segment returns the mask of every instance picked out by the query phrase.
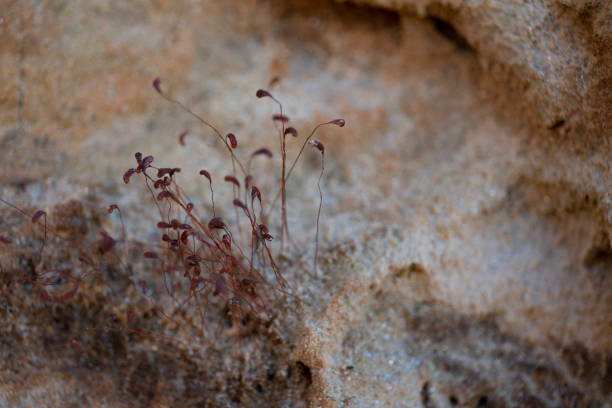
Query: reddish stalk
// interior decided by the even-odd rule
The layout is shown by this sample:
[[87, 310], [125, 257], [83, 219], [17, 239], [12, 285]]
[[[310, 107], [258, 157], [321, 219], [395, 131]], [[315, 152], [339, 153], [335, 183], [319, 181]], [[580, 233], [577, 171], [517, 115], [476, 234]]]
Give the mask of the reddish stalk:
[[257, 98], [267, 97], [271, 98], [279, 106], [280, 116], [272, 118], [281, 122], [281, 131], [279, 135], [281, 154], [282, 167], [281, 172], [281, 216], [282, 220], [281, 233], [281, 253], [284, 253], [285, 234], [289, 243], [291, 240], [288, 225], [286, 205], [286, 155], [285, 124], [288, 120], [285, 115], [284, 117], [282, 105], [272, 94], [265, 90], [261, 89], [256, 92]]
[[[291, 175], [306, 146], [310, 140], [315, 134], [318, 129], [323, 126], [332, 124], [341, 127], [345, 125], [344, 119], [336, 119], [327, 122], [321, 123], [315, 126], [309, 135], [304, 141], [301, 147], [288, 172], [285, 180], [287, 181]], [[267, 217], [274, 207], [282, 191], [278, 191], [269, 207], [265, 215]]]
[[322, 206], [323, 198], [322, 192], [320, 184], [323, 175], [324, 169], [324, 153], [325, 149], [322, 143], [315, 140], [313, 140], [308, 143], [319, 150], [321, 154], [321, 171], [317, 182], [317, 186], [320, 197], [320, 201], [317, 213], [316, 223], [315, 244], [315, 255], [313, 265], [313, 273], [316, 277], [317, 271], [318, 260], [319, 234], [319, 223]]

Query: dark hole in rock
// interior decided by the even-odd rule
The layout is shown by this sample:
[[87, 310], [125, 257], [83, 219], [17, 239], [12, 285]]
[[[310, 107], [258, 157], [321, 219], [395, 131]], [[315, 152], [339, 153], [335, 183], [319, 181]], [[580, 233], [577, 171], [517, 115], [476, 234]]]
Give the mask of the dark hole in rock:
[[435, 17], [430, 17], [435, 29], [444, 37], [453, 42], [460, 51], [475, 53], [475, 50], [469, 43], [456, 29], [451, 23], [442, 19]]
[[312, 375], [310, 367], [309, 367], [299, 360], [296, 364], [297, 369], [300, 376], [303, 377], [307, 384], [310, 385], [312, 384]]

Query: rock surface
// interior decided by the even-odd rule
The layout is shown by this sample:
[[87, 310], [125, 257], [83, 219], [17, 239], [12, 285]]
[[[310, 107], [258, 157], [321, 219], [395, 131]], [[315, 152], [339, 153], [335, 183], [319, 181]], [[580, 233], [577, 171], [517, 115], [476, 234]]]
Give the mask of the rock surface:
[[[0, 406], [338, 406], [509, 407], [610, 406], [612, 399], [612, 45], [612, 4], [606, 1], [369, 0], [360, 2], [288, 1], [201, 2], [5, 1], [0, 16], [0, 145], [5, 153], [1, 166], [2, 197], [28, 210], [43, 208], [68, 240], [83, 241], [102, 227], [118, 232], [116, 220], [104, 214], [111, 202], [121, 206], [130, 238], [147, 241], [154, 234], [157, 216], [144, 191], [120, 181], [136, 150], [155, 155], [156, 162], [184, 168], [179, 179], [190, 195], [208, 201], [208, 188], [196, 173], [204, 166], [219, 177], [232, 169], [211, 132], [154, 93], [150, 81], [161, 76], [163, 88], [222, 129], [238, 134], [240, 154], [278, 141], [269, 119], [275, 106], [254, 96], [273, 77], [283, 78], [273, 89], [301, 134], [321, 122], [341, 116], [347, 120], [344, 129], [326, 129], [318, 135], [325, 145], [324, 205], [321, 223], [320, 271], [311, 273], [320, 156], [308, 153], [289, 185], [289, 219], [296, 245], [281, 264], [300, 301], [278, 300], [279, 322], [236, 339], [221, 330], [204, 335], [196, 314], [185, 314], [167, 322], [142, 298], [135, 315], [141, 335], [116, 329], [108, 316], [125, 322], [126, 306], [111, 302], [99, 286], [84, 289], [73, 302], [46, 304], [27, 286], [13, 279], [16, 273], [37, 272], [41, 231], [7, 207], [0, 212], [0, 234], [15, 239], [0, 256], [2, 284], [0, 339]], [[49, 239], [46, 261], [65, 269], [77, 262], [64, 242]], [[138, 298], [111, 265], [105, 272], [122, 297]], [[177, 134], [188, 128], [187, 149], [177, 144]], [[273, 166], [257, 168], [266, 175]]]

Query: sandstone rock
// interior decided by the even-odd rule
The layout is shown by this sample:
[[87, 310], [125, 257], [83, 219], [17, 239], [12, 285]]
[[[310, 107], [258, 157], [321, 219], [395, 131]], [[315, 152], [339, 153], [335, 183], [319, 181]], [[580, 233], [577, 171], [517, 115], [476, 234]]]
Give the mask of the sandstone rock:
[[[488, 1], [368, 0], [356, 2], [264, 1], [190, 3], [159, 1], [150, 2], [6, 1], [0, 19], [0, 102], [0, 144], [4, 152], [1, 197], [28, 209], [43, 208], [65, 226], [61, 234], [84, 241], [100, 228], [119, 231], [118, 223], [103, 211], [111, 202], [121, 205], [129, 235], [146, 241], [153, 235], [158, 216], [145, 191], [120, 181], [136, 150], [155, 155], [156, 162], [182, 167], [181, 185], [202, 203], [210, 196], [197, 171], [204, 166], [219, 178], [231, 168], [220, 145], [208, 129], [156, 95], [150, 81], [160, 76], [165, 91], [179, 98], [224, 131], [237, 134], [240, 154], [278, 142], [270, 120], [275, 105], [254, 96], [275, 75], [283, 79], [273, 90], [301, 135], [319, 122], [343, 116], [348, 124], [341, 131], [326, 129], [319, 136], [326, 147], [325, 198], [321, 226], [320, 271], [311, 274], [320, 156], [309, 153], [291, 178], [289, 219], [297, 246], [281, 263], [300, 300], [278, 300], [279, 322], [242, 338], [200, 332], [201, 323], [194, 312], [165, 321], [145, 299], [136, 305], [136, 325], [152, 336], [108, 330], [110, 314], [125, 324], [126, 306], [108, 299], [100, 285], [85, 289], [73, 303], [44, 304], [30, 288], [13, 281], [12, 274], [38, 270], [40, 231], [7, 207], [0, 212], [0, 234], [16, 238], [0, 255], [3, 298], [0, 332], [0, 405], [21, 406], [479, 406], [609, 406], [612, 393], [612, 186], [610, 113], [612, 106], [612, 6], [606, 1]], [[66, 267], [76, 260], [64, 243], [51, 238], [45, 250], [50, 262]], [[139, 299], [129, 282], [108, 266], [113, 288], [129, 299]], [[269, 175], [262, 188], [272, 191], [279, 157], [272, 164], [256, 163], [258, 172]], [[177, 135], [188, 128], [187, 149], [177, 144]], [[78, 348], [68, 344], [73, 336], [81, 339]], [[147, 273], [134, 261], [135, 273]]]

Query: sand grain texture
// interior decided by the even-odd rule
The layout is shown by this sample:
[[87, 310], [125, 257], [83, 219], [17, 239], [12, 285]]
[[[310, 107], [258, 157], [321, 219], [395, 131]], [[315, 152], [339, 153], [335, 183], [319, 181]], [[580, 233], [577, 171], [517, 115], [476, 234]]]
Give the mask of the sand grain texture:
[[[326, 146], [325, 200], [321, 225], [319, 276], [310, 275], [320, 157], [310, 151], [291, 180], [289, 220], [298, 246], [281, 261], [288, 281], [296, 288], [302, 303], [279, 299], [279, 323], [257, 329], [243, 338], [200, 336], [196, 315], [182, 314], [175, 323], [164, 321], [147, 302], [137, 303], [135, 325], [158, 334], [154, 338], [117, 331], [92, 331], [92, 327], [107, 326], [112, 313], [124, 324], [126, 305], [110, 301], [100, 284], [84, 288], [73, 302], [43, 303], [34, 290], [15, 281], [15, 274], [36, 272], [41, 231], [7, 208], [0, 209], [0, 234], [13, 236], [14, 243], [1, 249], [0, 407], [122, 406], [493, 407], [610, 407], [612, 394], [612, 3], [605, 1], [404, 0], [244, 2], [3, 0], [0, 7], [0, 146], [4, 154], [0, 165], [1, 197], [30, 210], [44, 208], [65, 236], [84, 241], [102, 227], [116, 232], [119, 224], [104, 213], [107, 205], [117, 202], [124, 211], [129, 234], [147, 241], [155, 231], [156, 214], [145, 193], [120, 181], [136, 151], [154, 155], [157, 162], [184, 168], [179, 181], [199, 202], [206, 202], [209, 188], [196, 173], [203, 167], [220, 176], [230, 168], [211, 132], [155, 94], [150, 81], [161, 76], [164, 88], [225, 131], [237, 134], [241, 155], [277, 141], [270, 118], [274, 105], [255, 99], [255, 91], [277, 75], [283, 79], [274, 91], [301, 134], [319, 122], [343, 116], [346, 128], [325, 130], [318, 136]], [[65, 243], [50, 239], [46, 251], [49, 263], [69, 268], [75, 261]], [[120, 296], [139, 298], [112, 263], [104, 272]], [[185, 149], [175, 139], [183, 129], [191, 129]], [[83, 346], [71, 347], [68, 341], [78, 336]]]

